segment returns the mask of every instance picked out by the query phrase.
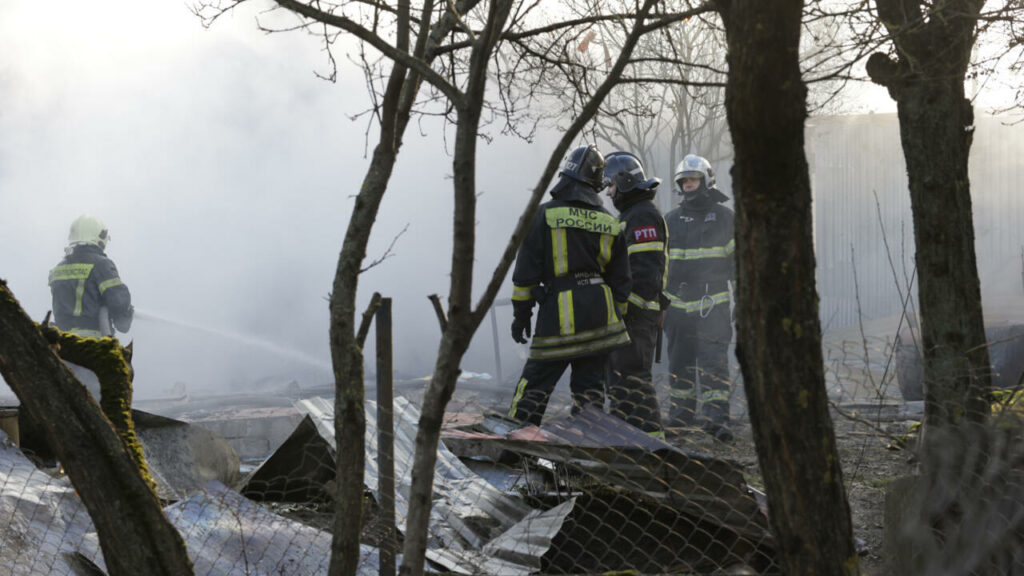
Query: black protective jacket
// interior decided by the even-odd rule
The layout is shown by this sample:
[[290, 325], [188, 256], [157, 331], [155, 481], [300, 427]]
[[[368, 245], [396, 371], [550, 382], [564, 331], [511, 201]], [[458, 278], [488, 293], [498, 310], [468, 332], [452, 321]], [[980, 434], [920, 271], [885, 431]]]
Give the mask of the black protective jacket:
[[93, 337], [102, 335], [99, 320], [101, 307], [107, 307], [112, 324], [123, 333], [129, 330], [133, 315], [130, 292], [120, 279], [115, 265], [97, 245], [82, 244], [72, 247], [67, 255], [49, 274], [49, 285], [51, 289], [54, 323], [62, 330]]
[[596, 192], [582, 184], [564, 177], [551, 192], [554, 199], [541, 205], [529, 228], [517, 258], [512, 278], [514, 286], [512, 298], [516, 319], [530, 320], [534, 303], [540, 303], [530, 354], [530, 359], [541, 360], [570, 359], [594, 355], [628, 343], [629, 338], [620, 314], [624, 312], [631, 289], [629, 263], [625, 241], [618, 220], [603, 208]]
[[715, 188], [709, 188], [692, 201], [684, 200], [680, 205], [665, 216], [669, 237], [669, 268], [665, 291], [665, 295], [669, 300], [671, 309], [694, 313], [729, 301], [729, 283], [735, 279], [735, 263], [734, 216], [733, 211], [720, 204], [729, 198]]
[[632, 290], [629, 296], [629, 303], [644, 310], [657, 311], [661, 309], [666, 272], [668, 247], [666, 222], [661, 213], [653, 202], [656, 189], [628, 193], [623, 200], [616, 199], [616, 208], [620, 210], [620, 216], [625, 236], [632, 280]]

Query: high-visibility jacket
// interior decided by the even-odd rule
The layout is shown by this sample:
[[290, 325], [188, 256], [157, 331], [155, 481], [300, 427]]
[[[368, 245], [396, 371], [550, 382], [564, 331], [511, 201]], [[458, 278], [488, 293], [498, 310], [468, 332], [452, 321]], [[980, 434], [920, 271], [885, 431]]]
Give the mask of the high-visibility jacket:
[[516, 318], [530, 320], [535, 301], [540, 304], [529, 357], [535, 360], [571, 359], [602, 353], [630, 342], [620, 314], [624, 313], [631, 286], [628, 256], [625, 241], [618, 220], [603, 208], [595, 192], [579, 190], [582, 186], [569, 183], [568, 190], [558, 187], [553, 192], [555, 199], [541, 205], [531, 224], [518, 255], [512, 277], [514, 286], [512, 301]]
[[728, 198], [713, 187], [704, 198], [692, 202], [684, 201], [681, 205], [667, 214], [665, 218], [669, 236], [669, 266], [665, 292], [671, 310], [702, 314], [717, 305], [727, 304], [730, 300], [729, 283], [735, 279], [735, 264], [734, 213], [720, 203]]
[[125, 332], [130, 328], [133, 312], [129, 290], [121, 280], [115, 265], [97, 245], [77, 245], [49, 274], [49, 284], [52, 295], [53, 319], [58, 328], [85, 336], [97, 337], [102, 335], [99, 321], [100, 307], [107, 307], [110, 318], [119, 331]]
[[625, 236], [632, 280], [632, 289], [628, 299], [629, 303], [643, 310], [656, 311], [661, 310], [662, 294], [665, 284], [668, 248], [666, 223], [661, 213], [652, 201], [656, 190], [632, 192], [622, 204], [620, 216]]

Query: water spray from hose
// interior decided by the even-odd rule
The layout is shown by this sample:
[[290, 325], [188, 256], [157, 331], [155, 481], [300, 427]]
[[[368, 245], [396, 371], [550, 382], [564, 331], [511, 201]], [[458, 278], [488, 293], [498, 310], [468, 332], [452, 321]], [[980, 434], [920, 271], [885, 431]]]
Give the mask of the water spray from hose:
[[297, 361], [310, 366], [325, 370], [329, 373], [333, 372], [331, 364], [301, 351], [285, 347], [266, 340], [222, 329], [174, 319], [145, 310], [135, 308], [134, 319], [164, 324], [212, 335], [266, 351], [281, 357]]

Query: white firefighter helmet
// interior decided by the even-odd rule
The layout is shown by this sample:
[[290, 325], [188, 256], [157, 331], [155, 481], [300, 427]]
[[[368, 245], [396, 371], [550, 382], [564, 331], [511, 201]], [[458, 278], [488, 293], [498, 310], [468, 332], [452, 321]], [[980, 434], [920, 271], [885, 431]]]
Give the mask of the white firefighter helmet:
[[80, 215], [71, 225], [68, 238], [68, 245], [72, 246], [86, 244], [94, 245], [104, 249], [109, 240], [109, 234], [105, 225], [98, 219], [89, 215]]
[[715, 184], [715, 179], [714, 172], [710, 164], [705, 158], [692, 154], [688, 154], [678, 165], [675, 172], [674, 180], [681, 189], [681, 185], [680, 181], [685, 177], [692, 177], [701, 178], [705, 187], [709, 188], [713, 188]]

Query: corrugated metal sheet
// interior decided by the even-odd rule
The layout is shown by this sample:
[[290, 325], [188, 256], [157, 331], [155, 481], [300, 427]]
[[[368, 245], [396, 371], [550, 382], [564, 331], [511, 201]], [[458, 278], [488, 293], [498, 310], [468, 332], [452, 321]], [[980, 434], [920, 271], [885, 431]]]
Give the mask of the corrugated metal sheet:
[[740, 467], [732, 461], [682, 450], [650, 436], [612, 416], [592, 407], [588, 406], [572, 417], [545, 422], [541, 427], [529, 426], [514, 430], [505, 437], [492, 437], [494, 441], [511, 450], [570, 465], [606, 483], [620, 486], [642, 494], [681, 511], [718, 522], [756, 542], [769, 539], [767, 521], [759, 512], [759, 508], [752, 494], [746, 490], [746, 484]]
[[[181, 534], [197, 574], [209, 576], [228, 576], [284, 574], [304, 575], [327, 574], [330, 557], [331, 534], [274, 514], [229, 490], [214, 479], [201, 490], [194, 492], [187, 499], [165, 508], [167, 518]], [[0, 532], [0, 574], [22, 576], [104, 573], [105, 565], [92, 521], [67, 477], [55, 478], [38, 469], [0, 431], [0, 521], [4, 527]], [[379, 573], [379, 552], [370, 546], [361, 546], [358, 576], [371, 576]]]
[[[435, 497], [430, 512], [430, 540], [425, 557], [455, 573], [524, 576], [539, 570], [543, 556], [574, 506], [571, 502], [548, 511], [534, 510], [520, 499], [505, 494], [473, 472], [445, 447], [442, 441], [438, 447], [434, 484]], [[331, 401], [318, 397], [296, 401], [296, 406], [307, 415], [290, 438], [247, 479], [243, 493], [264, 491], [281, 495], [315, 493], [314, 484], [322, 485], [334, 476], [334, 408]], [[404, 532], [409, 506], [408, 500], [417, 431], [420, 416], [419, 409], [405, 398], [395, 397], [395, 444], [396, 512], [397, 528]], [[372, 492], [378, 490], [376, 403], [366, 401], [367, 430], [365, 484]], [[289, 457], [299, 453], [301, 461], [313, 461], [307, 469], [299, 466]]]
[[[554, 543], [545, 571], [552, 573], [598, 573], [630, 568], [643, 573], [687, 572], [706, 574], [742, 562], [770, 574], [775, 551], [767, 520], [754, 493], [748, 490], [740, 467], [733, 461], [683, 450], [652, 437], [591, 405], [571, 417], [548, 420], [541, 426], [528, 426], [503, 433], [504, 421], [489, 417], [478, 427], [485, 431], [447, 430], [444, 437], [475, 438], [497, 444], [509, 450], [554, 462], [575, 474], [582, 473], [591, 480], [581, 480], [577, 508]], [[648, 542], [642, 549], [636, 549], [634, 543]], [[569, 482], [567, 493], [576, 492]]]
[[15, 576], [30, 576], [39, 574], [74, 575], [72, 556], [80, 554], [85, 560], [102, 566], [103, 562], [91, 519], [67, 477], [55, 478], [36, 468], [7, 437], [0, 431], [0, 521], [4, 527], [0, 534], [0, 573]]
[[[808, 122], [806, 143], [814, 197], [815, 236], [822, 323], [826, 330], [857, 324], [859, 318], [869, 320], [899, 313], [913, 279], [913, 228], [905, 164], [899, 137], [898, 119], [894, 113], [812, 119]], [[1024, 154], [1024, 126], [1007, 126], [998, 118], [978, 116], [970, 166], [978, 264], [985, 295], [999, 293], [1022, 294], [1021, 250], [1024, 245], [1024, 204], [1017, 189], [1024, 171], [1018, 159]], [[909, 293], [916, 300], [916, 286]]]
[[[532, 509], [519, 499], [507, 496], [474, 473], [441, 443], [438, 448], [435, 476], [435, 492], [437, 496], [432, 507], [432, 535], [450, 546], [462, 538], [468, 546], [478, 548], [527, 516]], [[418, 408], [403, 397], [395, 397], [395, 447], [396, 511], [398, 519], [398, 529], [404, 531], [409, 504], [408, 500], [420, 413]], [[296, 401], [296, 407], [310, 416], [320, 435], [335, 447], [333, 401], [320, 397]], [[364, 483], [372, 492], [377, 493], [379, 472], [377, 465], [376, 403], [366, 400], [366, 450]], [[486, 518], [487, 522], [473, 521]]]
[[[277, 515], [219, 484], [216, 480], [211, 480], [204, 489], [165, 509], [168, 519], [181, 533], [194, 566], [194, 573], [211, 576], [239, 576], [285, 574], [306, 575], [327, 575], [331, 554], [331, 534]], [[360, 558], [357, 576], [379, 575], [379, 550], [360, 544]]]

